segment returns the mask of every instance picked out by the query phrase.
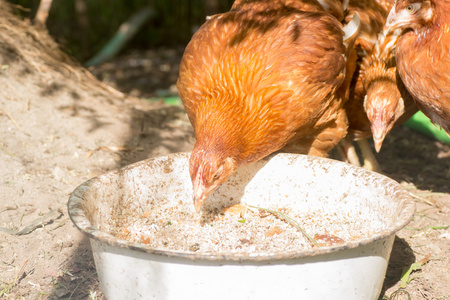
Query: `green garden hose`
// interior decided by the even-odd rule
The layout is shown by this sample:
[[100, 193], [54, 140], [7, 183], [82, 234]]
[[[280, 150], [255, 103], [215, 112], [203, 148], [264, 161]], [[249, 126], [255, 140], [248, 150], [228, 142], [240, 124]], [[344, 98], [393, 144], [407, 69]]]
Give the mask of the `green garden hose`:
[[441, 128], [439, 128], [431, 122], [429, 118], [425, 116], [422, 112], [419, 111], [411, 117], [408, 121], [404, 123], [407, 127], [422, 133], [435, 139], [443, 143], [450, 145], [450, 138], [445, 131]]

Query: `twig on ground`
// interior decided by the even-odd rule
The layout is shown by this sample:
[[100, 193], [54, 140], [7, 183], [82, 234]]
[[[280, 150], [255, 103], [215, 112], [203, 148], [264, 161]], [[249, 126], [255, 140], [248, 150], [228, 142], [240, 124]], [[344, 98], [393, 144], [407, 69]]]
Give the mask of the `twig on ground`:
[[143, 151], [143, 148], [138, 147], [134, 148], [130, 148], [125, 146], [110, 146], [104, 147], [106, 146], [101, 146], [97, 148], [88, 152], [86, 155], [86, 159], [88, 159], [97, 151], [105, 151], [110, 153], [120, 155], [118, 156], [123, 157], [122, 153], [120, 152], [138, 152]]
[[22, 278], [23, 274], [25, 270], [26, 265], [29, 263], [29, 262], [28, 258], [22, 265], [14, 280], [14, 285], [18, 284]]
[[22, 265], [14, 279], [13, 282], [10, 283], [6, 282], [2, 282], [6, 284], [7, 285], [2, 286], [2, 288], [0, 291], [0, 297], [1, 297], [6, 294], [10, 293], [13, 288], [19, 283], [24, 276], [23, 276], [25, 269], [26, 266], [29, 262], [28, 258]]
[[[2, 231], [12, 235], [24, 235], [29, 233], [33, 231], [37, 228], [49, 222], [50, 221], [55, 220], [62, 216], [63, 214], [62, 210], [60, 207], [59, 209], [55, 209], [49, 212], [43, 216], [37, 219], [25, 227], [18, 231], [9, 229], [4, 227], [0, 227], [0, 231]], [[57, 213], [59, 213], [59, 215], [53, 219], [52, 217]]]
[[408, 292], [403, 288], [399, 288], [399, 289], [393, 292], [388, 299], [391, 300], [399, 300], [401, 295], [406, 295], [407, 299], [410, 300], [411, 300], [411, 296], [410, 296], [409, 292]]
[[0, 150], [1, 150], [8, 155], [12, 157], [14, 157], [16, 156], [5, 149], [5, 148], [0, 145]]
[[407, 192], [414, 198], [420, 200], [432, 206], [436, 207], [440, 209], [442, 209], [442, 206], [436, 201], [433, 202], [426, 199], [425, 197], [442, 194], [443, 193], [434, 193], [432, 192], [420, 195], [421, 196], [411, 193], [412, 192]]
[[16, 203], [15, 207], [11, 206], [7, 206], [1, 210], [0, 209], [0, 213], [10, 210], [17, 210], [19, 208], [17, 204]]
[[65, 219], [58, 223], [56, 227], [51, 229], [51, 231], [53, 231], [65, 225], [65, 224], [68, 219], [67, 217], [66, 219]]
[[4, 113], [13, 123], [22, 133], [28, 136], [31, 136], [23, 130], [14, 119], [8, 111], [4, 110], [0, 110], [0, 114], [3, 114]]
[[98, 273], [94, 272], [88, 276], [78, 283], [74, 289], [71, 293], [68, 299], [69, 300], [70, 300], [75, 292], [81, 284], [85, 282], [92, 277]]

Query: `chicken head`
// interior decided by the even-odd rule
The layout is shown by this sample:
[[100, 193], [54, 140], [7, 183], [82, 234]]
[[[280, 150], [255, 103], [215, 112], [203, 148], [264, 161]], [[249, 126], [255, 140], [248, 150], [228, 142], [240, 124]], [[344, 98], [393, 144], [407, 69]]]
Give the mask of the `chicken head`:
[[401, 115], [403, 115], [405, 111], [405, 107], [404, 102], [399, 93], [395, 81], [383, 80], [384, 81], [373, 82], [367, 91], [367, 94], [364, 101], [364, 105], [369, 120], [371, 124], [371, 129], [373, 136], [375, 150], [379, 152], [386, 135], [393, 127], [395, 123]]
[[237, 166], [235, 158], [231, 157], [224, 157], [224, 151], [208, 151], [205, 149], [198, 149], [202, 147], [197, 144], [192, 153], [189, 163], [189, 170], [194, 192], [194, 206], [197, 212], [199, 212], [208, 195], [223, 182], [236, 170]]
[[385, 29], [391, 32], [397, 29], [405, 29], [410, 28], [416, 30], [423, 27], [424, 24], [429, 23], [432, 19], [434, 15], [432, 6], [430, 1], [417, 1], [399, 0], [391, 10], [387, 19]]

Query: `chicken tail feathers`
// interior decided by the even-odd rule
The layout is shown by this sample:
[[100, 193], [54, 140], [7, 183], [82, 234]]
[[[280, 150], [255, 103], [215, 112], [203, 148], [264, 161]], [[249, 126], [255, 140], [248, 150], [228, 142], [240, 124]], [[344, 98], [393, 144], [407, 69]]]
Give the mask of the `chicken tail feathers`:
[[347, 50], [353, 48], [354, 43], [360, 31], [360, 27], [361, 23], [360, 17], [358, 13], [355, 13], [352, 19], [345, 25], [343, 29], [344, 33], [344, 43]]

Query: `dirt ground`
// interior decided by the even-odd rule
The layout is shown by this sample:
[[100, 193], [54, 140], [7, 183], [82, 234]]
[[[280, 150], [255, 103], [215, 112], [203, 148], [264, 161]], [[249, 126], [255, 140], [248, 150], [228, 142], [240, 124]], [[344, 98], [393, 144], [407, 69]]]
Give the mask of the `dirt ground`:
[[[101, 84], [57, 51], [53, 43], [43, 38], [43, 34], [30, 30], [27, 22], [19, 21], [1, 9], [0, 14], [0, 230], [0, 299], [104, 299], [98, 280], [88, 239], [78, 232], [69, 218], [66, 207], [69, 194], [81, 183], [92, 177], [146, 158], [177, 152], [190, 150], [194, 141], [193, 132], [182, 107], [143, 99], [172, 93], [182, 49], [167, 49], [129, 53], [91, 71], [101, 79], [132, 97], [125, 97]], [[385, 299], [450, 299], [450, 172], [450, 147], [404, 127], [399, 127], [389, 135], [377, 157], [385, 174], [400, 182], [413, 196], [418, 206], [413, 222], [397, 234], [382, 294]], [[415, 270], [402, 277], [402, 271], [411, 267]]]

